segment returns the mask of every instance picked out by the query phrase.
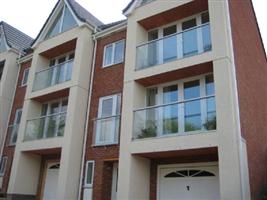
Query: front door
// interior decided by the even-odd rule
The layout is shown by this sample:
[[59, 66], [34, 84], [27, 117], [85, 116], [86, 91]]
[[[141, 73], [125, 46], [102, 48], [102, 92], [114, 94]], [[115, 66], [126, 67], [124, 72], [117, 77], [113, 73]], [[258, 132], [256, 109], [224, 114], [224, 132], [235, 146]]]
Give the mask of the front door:
[[57, 198], [58, 179], [59, 174], [60, 164], [57, 162], [53, 162], [55, 163], [49, 163], [47, 166], [45, 180], [44, 190], [43, 195], [43, 200], [56, 200]]

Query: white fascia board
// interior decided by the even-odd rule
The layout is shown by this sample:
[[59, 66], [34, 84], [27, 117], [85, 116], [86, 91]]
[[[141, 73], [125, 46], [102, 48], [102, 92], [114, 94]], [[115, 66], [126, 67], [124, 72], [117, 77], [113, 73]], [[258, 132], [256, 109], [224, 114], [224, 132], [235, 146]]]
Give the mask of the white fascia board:
[[94, 34], [95, 39], [96, 38], [99, 38], [107, 36], [115, 32], [123, 30], [127, 28], [127, 21], [124, 22], [115, 26], [109, 28], [102, 31], [100, 31]]

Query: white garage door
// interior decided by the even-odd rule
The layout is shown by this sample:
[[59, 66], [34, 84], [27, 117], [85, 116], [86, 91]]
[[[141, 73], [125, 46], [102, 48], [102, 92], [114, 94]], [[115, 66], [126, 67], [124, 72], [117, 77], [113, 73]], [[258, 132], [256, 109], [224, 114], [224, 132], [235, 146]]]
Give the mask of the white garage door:
[[205, 167], [181, 168], [174, 167], [168, 168], [160, 168], [159, 175], [159, 190], [158, 194], [159, 200], [219, 200], [220, 198], [219, 189], [218, 168], [217, 166]]

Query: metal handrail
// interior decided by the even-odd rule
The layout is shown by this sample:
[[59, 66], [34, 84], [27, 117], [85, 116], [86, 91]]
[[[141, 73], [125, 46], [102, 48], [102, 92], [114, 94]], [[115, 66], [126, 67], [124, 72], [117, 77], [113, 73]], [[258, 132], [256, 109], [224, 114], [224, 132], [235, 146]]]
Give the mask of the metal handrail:
[[50, 70], [57, 67], [61, 65], [66, 65], [64, 64], [72, 62], [75, 60], [73, 59], [69, 60], [68, 60], [59, 64], [57, 64], [46, 69], [43, 69], [35, 73], [36, 74], [38, 74], [42, 72]]
[[67, 114], [67, 112], [59, 112], [61, 113], [57, 113], [43, 116], [35, 118], [29, 119], [28, 118], [27, 122], [36, 120], [45, 118], [50, 117], [56, 116], [64, 114]]
[[207, 96], [201, 97], [189, 99], [188, 100], [178, 101], [170, 103], [164, 104], [159, 105], [151, 106], [146, 107], [134, 110], [134, 112], [143, 111], [143, 110], [147, 110], [155, 108], [163, 107], [172, 105], [185, 103], [194, 101], [199, 100], [211, 98], [216, 96], [214, 95], [209, 95]]
[[137, 48], [147, 45], [151, 43], [154, 43], [158, 41], [163, 40], [170, 37], [181, 34], [187, 32], [192, 31], [190, 30], [198, 29], [198, 28], [206, 26], [210, 24], [209, 22], [202, 24], [198, 26], [193, 27], [177, 33], [171, 34], [167, 36], [153, 40], [150, 41], [139, 45], [135, 48]]
[[114, 115], [112, 116], [104, 117], [100, 118], [96, 118], [92, 119], [93, 121], [106, 120], [104, 119], [115, 118], [122, 116], [120, 115]]

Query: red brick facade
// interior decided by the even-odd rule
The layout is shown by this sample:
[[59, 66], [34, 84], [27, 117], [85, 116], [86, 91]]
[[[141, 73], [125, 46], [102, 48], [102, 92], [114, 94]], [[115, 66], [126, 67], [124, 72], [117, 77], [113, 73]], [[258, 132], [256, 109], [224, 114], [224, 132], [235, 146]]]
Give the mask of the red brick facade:
[[267, 104], [266, 106], [267, 92], [266, 88], [267, 82], [267, 66], [266, 59], [261, 38], [257, 24], [256, 19], [251, 0], [243, 0], [241, 1], [229, 0], [230, 13], [232, 30], [233, 41], [236, 71], [239, 102], [241, 123], [241, 128], [242, 136], [246, 139], [248, 155], [248, 160], [250, 179], [251, 193], [252, 199], [259, 199], [264, 191], [267, 187], [267, 136], [266, 124], [267, 120]]
[[110, 66], [105, 68], [102, 67], [104, 50], [105, 45], [121, 40], [126, 38], [126, 31], [122, 31], [109, 36], [105, 38], [98, 39], [96, 54], [96, 58], [94, 74], [92, 89], [92, 93], [90, 109], [89, 124], [89, 128], [87, 137], [86, 153], [85, 160], [95, 160], [95, 165], [93, 191], [93, 199], [98, 200], [106, 200], [110, 199], [111, 195], [112, 168], [112, 162], [117, 161], [119, 156], [119, 145], [104, 146], [96, 147], [92, 147], [92, 139], [94, 123], [93, 119], [96, 119], [98, 114], [99, 98], [115, 94], [122, 93], [123, 89], [123, 85], [124, 63], [119, 64]]
[[[26, 90], [26, 86], [21, 86], [21, 83], [23, 78], [24, 70], [30, 67], [31, 63], [31, 61], [27, 61], [29, 62], [22, 63], [20, 68], [18, 80], [15, 93], [14, 99], [13, 103], [10, 117], [9, 122], [9, 126], [13, 124], [17, 108], [18, 109], [24, 108], [23, 107], [25, 94]], [[5, 146], [3, 152], [3, 156], [7, 156], [8, 159], [7, 164], [5, 169], [5, 173], [3, 182], [3, 186], [1, 190], [0, 189], [0, 193], [6, 193], [8, 185], [10, 175], [14, 152], [15, 150], [15, 146], [9, 146], [9, 143], [10, 137], [8, 134], [5, 141]]]

